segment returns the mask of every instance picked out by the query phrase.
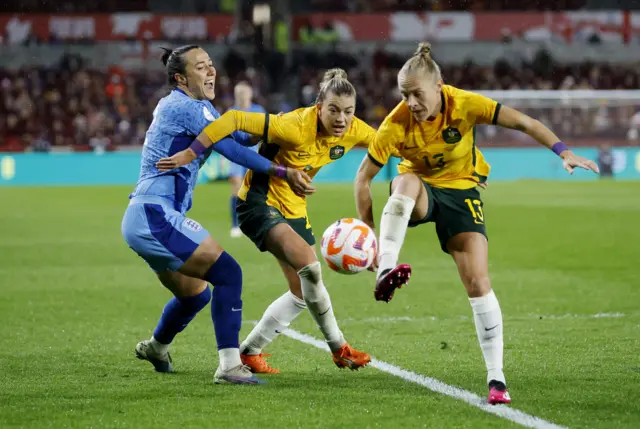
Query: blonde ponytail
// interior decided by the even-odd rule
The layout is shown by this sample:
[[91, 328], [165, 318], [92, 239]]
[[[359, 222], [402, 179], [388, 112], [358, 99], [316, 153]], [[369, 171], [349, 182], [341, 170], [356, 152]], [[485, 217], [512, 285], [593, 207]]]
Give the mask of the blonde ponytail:
[[442, 79], [441, 71], [439, 65], [432, 59], [432, 53], [431, 44], [427, 42], [421, 42], [411, 58], [406, 61], [401, 70], [401, 72], [407, 73], [410, 72], [422, 71], [435, 78], [433, 79], [437, 81]]
[[325, 72], [321, 83], [319, 92], [316, 100], [316, 104], [323, 103], [327, 95], [330, 92], [337, 96], [355, 96], [356, 92], [355, 89], [347, 77], [347, 73], [342, 69], [336, 67]]

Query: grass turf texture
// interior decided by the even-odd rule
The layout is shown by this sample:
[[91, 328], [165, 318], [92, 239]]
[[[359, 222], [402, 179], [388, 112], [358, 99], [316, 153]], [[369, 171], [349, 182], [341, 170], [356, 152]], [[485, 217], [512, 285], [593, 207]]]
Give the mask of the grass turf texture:
[[[134, 359], [134, 344], [150, 335], [170, 294], [159, 285], [150, 268], [125, 245], [119, 230], [130, 187], [75, 188], [0, 188], [0, 274], [2, 290], [0, 297], [0, 427], [248, 427], [445, 427], [449, 428], [518, 427], [513, 423], [369, 367], [356, 373], [335, 368], [329, 354], [281, 335], [266, 351], [275, 354], [269, 361], [283, 373], [265, 377], [270, 384], [256, 387], [214, 386], [212, 377], [218, 362], [208, 306], [173, 343], [174, 375], [155, 374], [150, 364]], [[640, 427], [640, 282], [637, 269], [640, 238], [640, 183], [606, 182], [582, 183], [522, 182], [493, 184], [483, 194], [490, 244], [490, 274], [504, 314], [506, 373], [515, 408], [567, 427], [632, 428]], [[413, 264], [412, 282], [388, 304], [373, 301], [373, 273], [345, 276], [333, 273], [323, 263], [324, 275], [341, 328], [353, 346], [395, 365], [486, 396], [485, 371], [473, 324], [470, 307], [451, 258], [440, 251], [432, 224], [409, 230], [400, 261]], [[285, 291], [286, 285], [272, 256], [259, 253], [247, 239], [229, 239], [228, 185], [216, 184], [199, 186], [190, 216], [202, 223], [242, 265], [244, 272], [244, 320], [258, 319], [269, 303]], [[324, 185], [309, 200], [310, 216], [318, 241], [325, 227], [338, 218], [356, 215], [350, 186]], [[291, 327], [319, 338], [320, 334], [306, 312]], [[376, 219], [386, 199], [387, 184], [374, 187]], [[241, 335], [244, 339], [252, 326], [245, 322]], [[606, 312], [610, 317], [591, 317]]]

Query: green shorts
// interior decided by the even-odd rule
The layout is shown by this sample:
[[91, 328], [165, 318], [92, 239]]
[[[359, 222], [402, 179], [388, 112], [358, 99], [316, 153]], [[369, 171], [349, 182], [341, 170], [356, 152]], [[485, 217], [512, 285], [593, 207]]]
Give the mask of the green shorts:
[[265, 240], [268, 232], [276, 225], [282, 223], [286, 223], [311, 246], [314, 246], [316, 242], [311, 227], [308, 227], [308, 223], [307, 218], [295, 218], [291, 219], [285, 218], [279, 210], [266, 204], [264, 201], [256, 201], [248, 197], [246, 201], [238, 199], [236, 207], [236, 212], [238, 216], [239, 227], [245, 235], [251, 239], [261, 252], [266, 251]]
[[467, 232], [478, 232], [488, 238], [485, 225], [483, 206], [479, 191], [475, 187], [470, 189], [453, 189], [433, 187], [423, 181], [428, 197], [428, 213], [424, 218], [418, 221], [410, 221], [408, 226], [413, 227], [430, 222], [435, 222], [436, 231], [442, 250], [448, 254], [447, 243], [450, 238], [460, 233]]

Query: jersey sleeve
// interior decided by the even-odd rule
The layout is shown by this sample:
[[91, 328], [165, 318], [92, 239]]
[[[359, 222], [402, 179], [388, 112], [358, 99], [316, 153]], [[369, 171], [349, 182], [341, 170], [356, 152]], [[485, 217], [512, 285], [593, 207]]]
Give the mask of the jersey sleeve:
[[397, 152], [397, 147], [402, 144], [405, 138], [405, 132], [406, 126], [397, 113], [401, 106], [398, 106], [393, 112], [388, 115], [378, 129], [373, 140], [368, 149], [368, 156], [374, 163], [380, 167], [386, 164], [391, 156]]
[[376, 130], [365, 122], [360, 120], [359, 119], [359, 124], [358, 137], [357, 135], [358, 140], [357, 147], [370, 148], [375, 140], [376, 134]]
[[202, 132], [208, 136], [211, 141], [215, 143], [229, 135], [233, 135], [237, 131], [243, 131], [252, 135], [265, 136], [269, 128], [269, 120], [271, 115], [267, 115], [258, 113], [249, 113], [236, 110], [229, 110], [218, 119], [206, 126]]
[[195, 136], [199, 135], [208, 125], [218, 117], [217, 112], [213, 112], [203, 105], [196, 103], [185, 103], [180, 113], [182, 125], [189, 133]]
[[[244, 146], [254, 146], [259, 143], [254, 138], [254, 136], [244, 131], [235, 131], [232, 136], [235, 140]], [[248, 112], [266, 114], [266, 110], [260, 105], [254, 104]]]
[[463, 105], [468, 113], [469, 120], [477, 124], [492, 124], [496, 126], [501, 104], [489, 98], [479, 94], [465, 91], [464, 103]]
[[271, 115], [268, 133], [270, 140], [280, 141], [294, 144], [299, 141], [302, 133], [302, 124], [303, 126], [301, 115], [295, 111], [279, 116], [275, 115]]

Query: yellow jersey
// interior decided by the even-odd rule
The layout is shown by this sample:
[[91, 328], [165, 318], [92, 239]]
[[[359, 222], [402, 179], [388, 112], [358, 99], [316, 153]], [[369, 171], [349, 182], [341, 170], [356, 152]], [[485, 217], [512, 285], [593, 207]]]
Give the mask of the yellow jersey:
[[433, 120], [418, 122], [414, 119], [405, 101], [400, 102], [385, 119], [379, 128], [374, 142], [368, 149], [369, 158], [380, 167], [386, 164], [390, 156], [403, 158], [397, 169], [401, 173], [415, 173], [426, 182], [436, 187], [459, 189], [469, 189], [486, 180], [490, 171], [490, 167], [476, 146], [475, 131], [475, 124], [496, 124], [501, 104], [481, 95], [444, 85], [441, 93], [442, 101], [441, 113]]
[[[312, 178], [317, 174], [320, 168], [339, 159], [355, 146], [369, 147], [375, 138], [376, 130], [361, 120], [354, 117], [349, 128], [341, 137], [327, 136], [319, 134], [318, 111], [316, 107], [301, 108], [281, 116], [235, 111], [229, 111], [206, 127], [204, 131], [214, 143], [237, 130], [242, 130], [255, 135], [262, 135], [263, 139], [259, 151], [261, 155], [277, 164], [281, 164], [294, 169], [303, 170]], [[242, 186], [238, 194], [239, 198], [246, 201], [249, 197], [254, 201], [264, 200], [267, 205], [277, 208], [285, 218], [307, 218], [306, 198], [295, 194], [291, 189], [285, 179], [255, 172], [250, 169], [245, 176]]]

